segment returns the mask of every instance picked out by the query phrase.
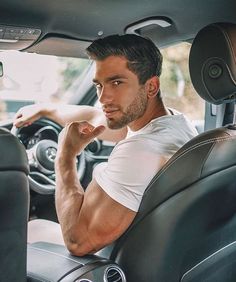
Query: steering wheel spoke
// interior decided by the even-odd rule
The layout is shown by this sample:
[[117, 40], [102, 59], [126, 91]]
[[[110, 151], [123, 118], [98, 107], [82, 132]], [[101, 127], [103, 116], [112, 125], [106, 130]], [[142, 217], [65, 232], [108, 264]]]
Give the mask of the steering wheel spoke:
[[[30, 185], [31, 183], [31, 189], [36, 192], [40, 194], [49, 194], [53, 194], [55, 191], [55, 181], [49, 178], [49, 177], [42, 173], [37, 171], [31, 171], [29, 175]], [[42, 193], [42, 189], [43, 189], [43, 193]]]

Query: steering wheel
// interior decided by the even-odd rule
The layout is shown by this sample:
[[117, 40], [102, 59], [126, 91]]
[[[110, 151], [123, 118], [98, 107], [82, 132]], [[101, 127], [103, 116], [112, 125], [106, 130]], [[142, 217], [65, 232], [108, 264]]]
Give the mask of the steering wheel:
[[[17, 136], [24, 145], [25, 145], [29, 163], [30, 171], [28, 178], [29, 178], [29, 184], [31, 189], [37, 193], [47, 195], [55, 193], [55, 174], [54, 163], [57, 151], [58, 136], [61, 130], [62, 130], [62, 126], [52, 120], [45, 118], [43, 118], [36, 121], [31, 125], [26, 127], [19, 128], [13, 127], [11, 131], [13, 135]], [[86, 166], [85, 155], [83, 151], [77, 158], [77, 166], [78, 176], [81, 181], [84, 174]], [[27, 139], [26, 136], [32, 131], [32, 127], [36, 128], [36, 130], [31, 137]]]

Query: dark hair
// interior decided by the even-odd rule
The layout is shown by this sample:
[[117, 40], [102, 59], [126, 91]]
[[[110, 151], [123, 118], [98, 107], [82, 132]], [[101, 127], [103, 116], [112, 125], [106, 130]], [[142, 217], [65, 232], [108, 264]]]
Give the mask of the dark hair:
[[137, 75], [140, 84], [144, 84], [148, 79], [154, 76], [160, 76], [162, 67], [162, 56], [159, 50], [151, 40], [137, 35], [129, 34], [124, 35], [113, 35], [102, 38], [96, 40], [87, 48], [87, 52], [90, 57], [95, 60], [102, 60], [110, 56], [124, 56], [128, 61], [127, 66], [131, 71]]

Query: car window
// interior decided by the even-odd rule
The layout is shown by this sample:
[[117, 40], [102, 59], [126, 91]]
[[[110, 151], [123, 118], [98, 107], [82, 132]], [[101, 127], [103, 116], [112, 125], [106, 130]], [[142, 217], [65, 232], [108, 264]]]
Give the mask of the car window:
[[163, 99], [168, 107], [171, 107], [183, 113], [190, 118], [190, 120], [200, 123], [204, 121], [205, 104], [204, 100], [197, 94], [192, 85], [189, 73], [188, 61], [191, 44], [186, 43], [182, 43], [177, 45], [166, 48], [161, 50], [163, 55], [163, 66], [161, 78], [161, 86]]
[[23, 106], [35, 103], [48, 102], [63, 102], [67, 103], [70, 97], [67, 95], [67, 91], [76, 79], [77, 80], [81, 76], [88, 65], [90, 63], [88, 59], [69, 58], [44, 55], [40, 55], [32, 53], [27, 53], [15, 51], [8, 51], [6, 52], [0, 52], [0, 60], [3, 64], [3, 75], [0, 79], [0, 119], [12, 118], [17, 110]]

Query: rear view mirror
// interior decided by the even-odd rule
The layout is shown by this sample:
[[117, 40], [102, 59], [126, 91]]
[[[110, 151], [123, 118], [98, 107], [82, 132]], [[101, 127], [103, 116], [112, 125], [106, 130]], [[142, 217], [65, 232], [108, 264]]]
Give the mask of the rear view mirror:
[[3, 64], [4, 63], [0, 62], [0, 77], [3, 77]]

